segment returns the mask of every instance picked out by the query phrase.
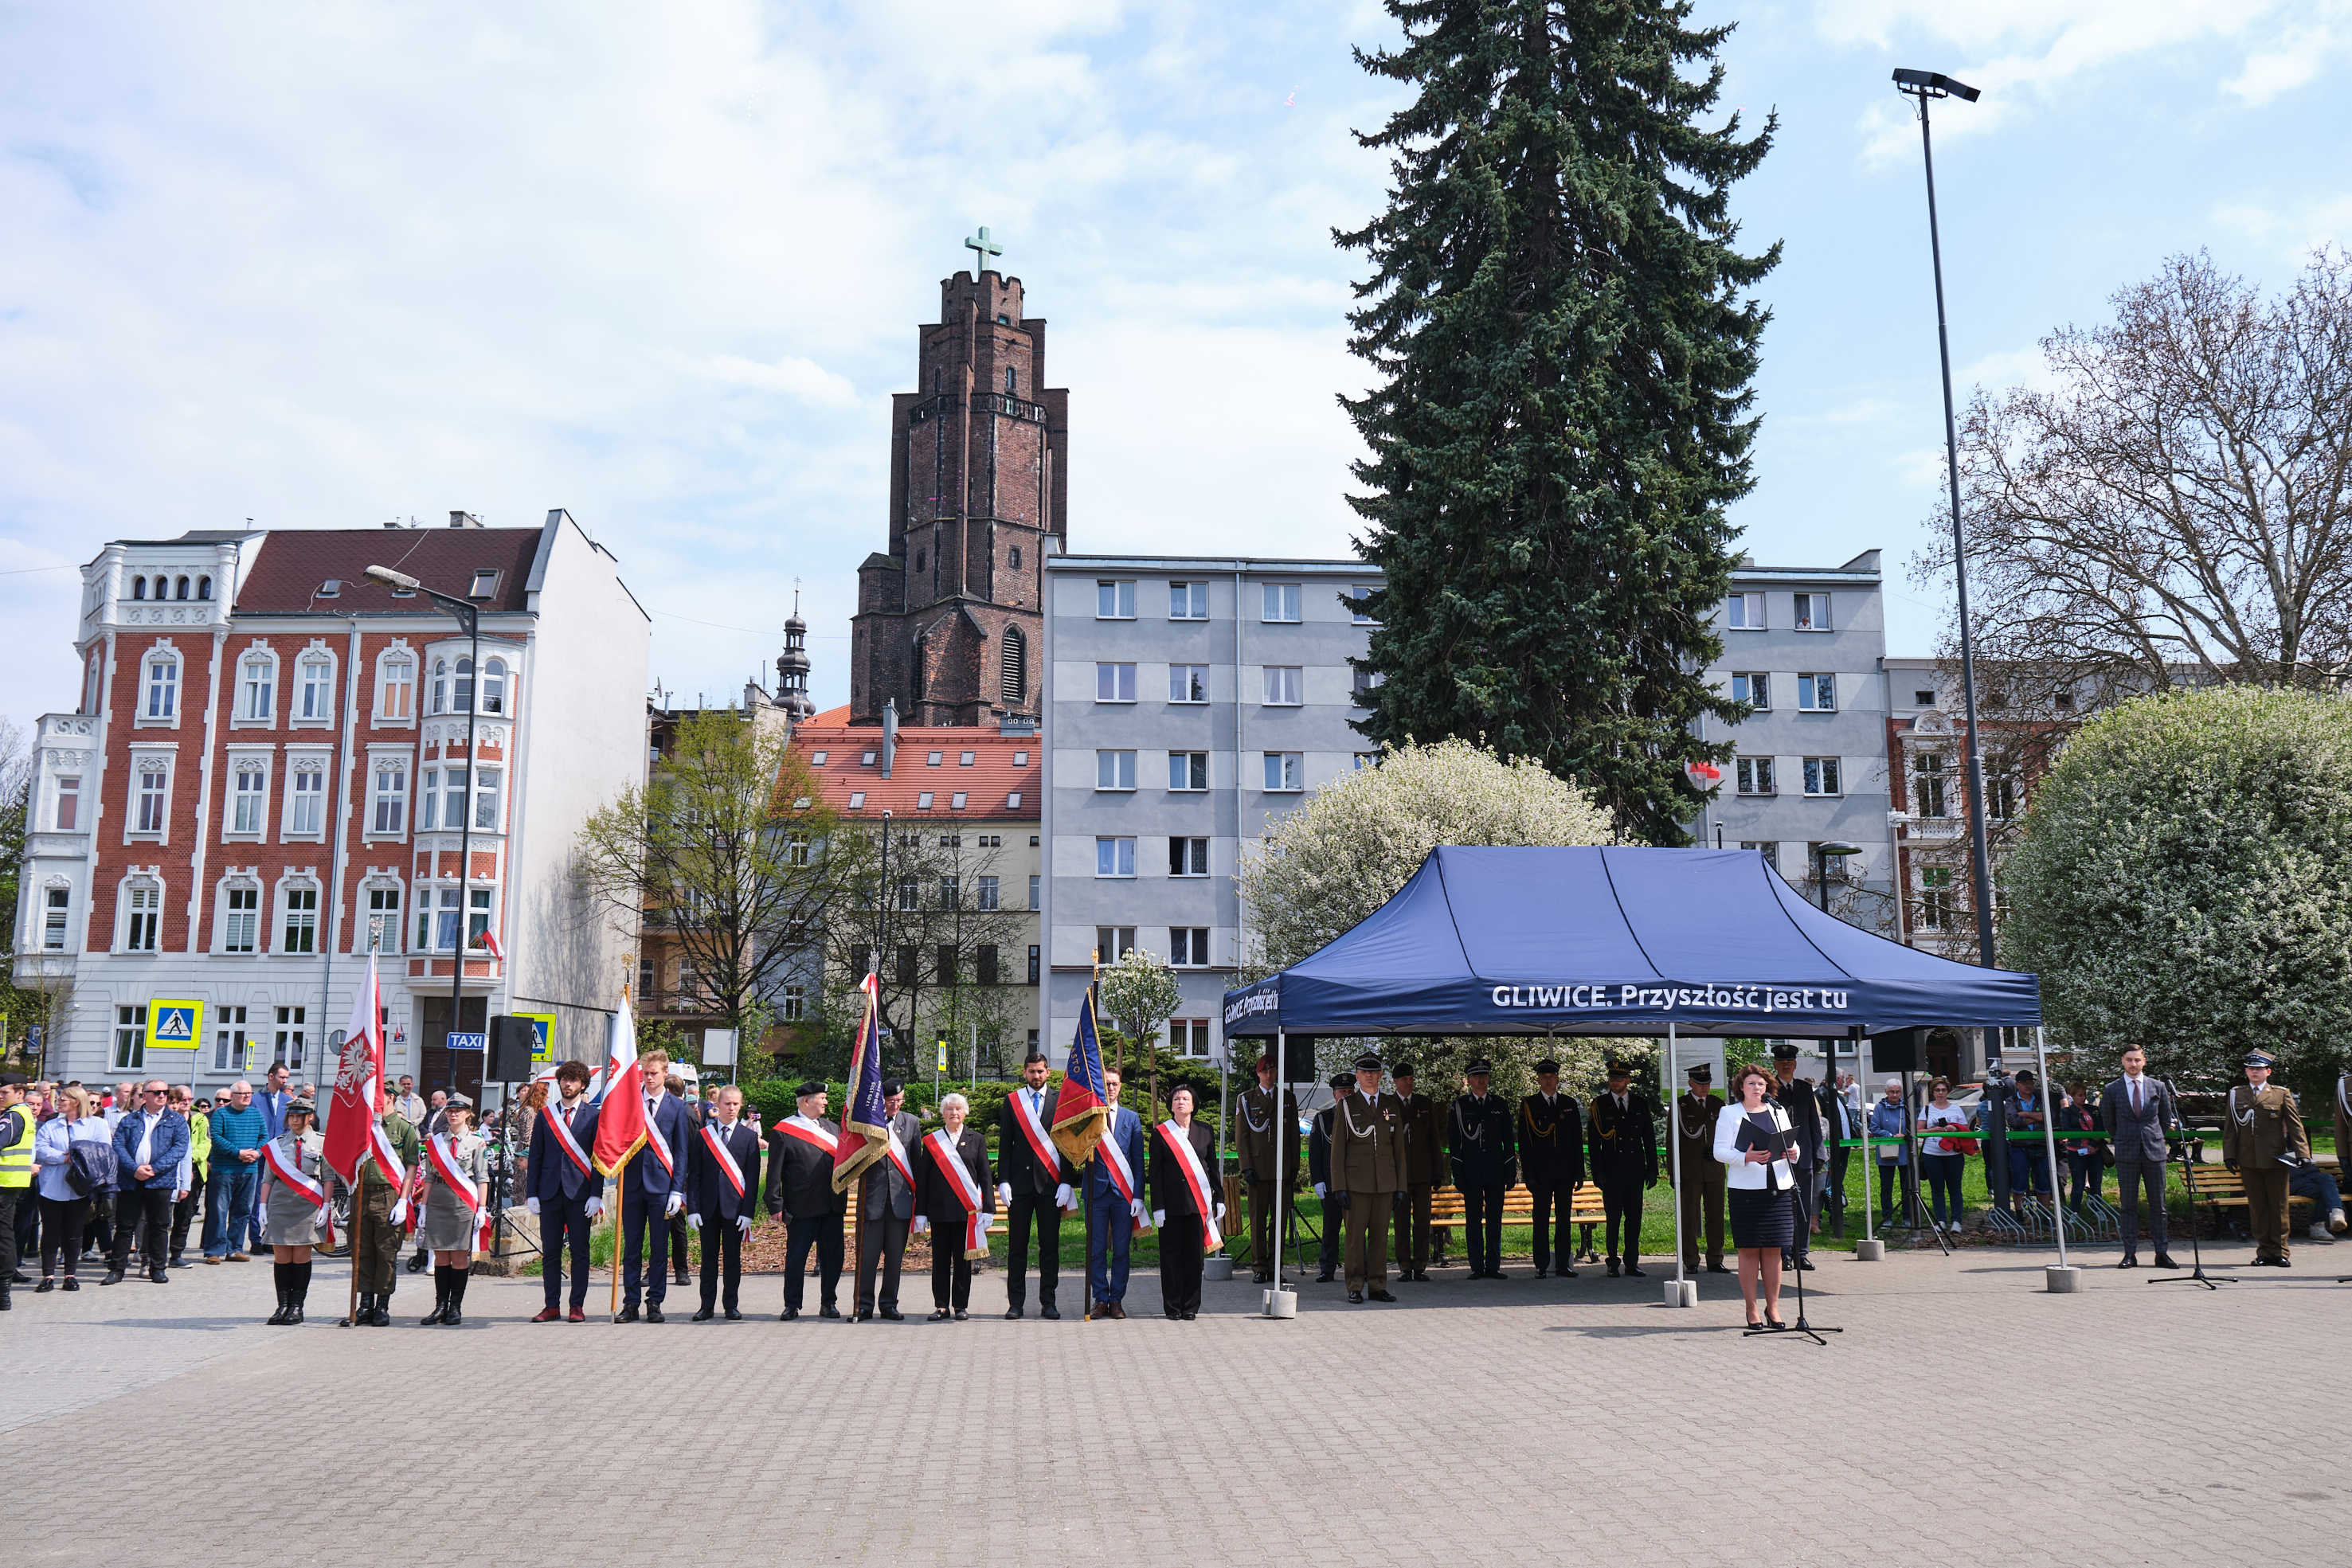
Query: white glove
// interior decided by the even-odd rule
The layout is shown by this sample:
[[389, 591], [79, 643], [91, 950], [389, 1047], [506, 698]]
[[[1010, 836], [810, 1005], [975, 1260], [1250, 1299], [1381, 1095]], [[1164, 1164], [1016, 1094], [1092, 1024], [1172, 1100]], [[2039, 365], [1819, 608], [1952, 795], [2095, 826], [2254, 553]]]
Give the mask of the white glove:
[[603, 1201], [601, 1197], [590, 1197], [586, 1201], [584, 1212], [589, 1218], [593, 1219], [600, 1216], [603, 1209]]
[[1143, 1211], [1141, 1200], [1138, 1199], [1132, 1199], [1129, 1205], [1130, 1219], [1139, 1218]]
[[665, 1210], [666, 1216], [675, 1217], [684, 1207], [683, 1194], [674, 1191], [667, 1196]]
[[1314, 1190], [1318, 1199], [1326, 1197], [1326, 1183], [1315, 1183]]
[[331, 1211], [330, 1207], [321, 1207], [313, 1214], [313, 1224], [315, 1228], [323, 1228], [329, 1227], [331, 1221]]
[[1213, 1204], [1213, 1218], [1220, 1221], [1225, 1217], [1225, 1206], [1221, 1202]]
[[1152, 1224], [1154, 1228], [1164, 1228], [1165, 1209], [1152, 1211]]
[[1012, 1199], [1013, 1194], [1009, 1183], [1000, 1183], [998, 1190], [998, 1197], [1001, 1204], [1009, 1205]]
[[407, 1216], [408, 1199], [404, 1196], [395, 1200], [389, 1214], [389, 1222], [396, 1228], [404, 1225]]
[[1055, 1207], [1064, 1209], [1073, 1209], [1076, 1207], [1073, 1197], [1071, 1186], [1066, 1183], [1057, 1186], [1055, 1200]]
[[527, 1198], [525, 1206], [528, 1213], [535, 1218], [541, 1214], [541, 1201], [534, 1197]]
[[689, 1229], [698, 1233], [701, 1228], [702, 1222], [702, 1217], [698, 1213], [688, 1214], [686, 1218]]
[[913, 1218], [911, 1228], [911, 1234], [921, 1234], [929, 1229], [929, 1221], [927, 1218], [919, 1215]]
[[739, 1231], [743, 1235], [748, 1236], [753, 1228], [753, 1221], [749, 1215], [740, 1216], [736, 1223]]

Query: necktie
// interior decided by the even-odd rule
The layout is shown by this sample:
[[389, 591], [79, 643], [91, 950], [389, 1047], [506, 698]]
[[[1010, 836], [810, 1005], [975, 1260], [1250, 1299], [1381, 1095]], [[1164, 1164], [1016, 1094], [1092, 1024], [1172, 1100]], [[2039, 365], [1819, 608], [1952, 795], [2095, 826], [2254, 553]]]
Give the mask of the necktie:
[[2137, 1114], [2142, 1110], [2141, 1089], [2138, 1080], [2135, 1079], [2132, 1085], [2133, 1107]]

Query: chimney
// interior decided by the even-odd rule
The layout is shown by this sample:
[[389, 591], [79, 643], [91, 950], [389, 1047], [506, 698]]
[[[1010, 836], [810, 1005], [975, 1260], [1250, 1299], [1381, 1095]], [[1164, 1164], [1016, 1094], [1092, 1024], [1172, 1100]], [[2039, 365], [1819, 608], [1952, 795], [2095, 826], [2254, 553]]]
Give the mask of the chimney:
[[449, 527], [453, 528], [480, 528], [484, 527], [478, 517], [467, 512], [452, 509], [449, 514]]

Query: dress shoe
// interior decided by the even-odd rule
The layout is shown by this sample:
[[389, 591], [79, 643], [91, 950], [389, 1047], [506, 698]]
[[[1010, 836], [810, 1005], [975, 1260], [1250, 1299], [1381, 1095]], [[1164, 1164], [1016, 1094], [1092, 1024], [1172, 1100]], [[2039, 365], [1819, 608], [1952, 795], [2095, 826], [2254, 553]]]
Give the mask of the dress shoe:
[[824, 1319], [838, 1320], [843, 1316], [836, 1305], [827, 1303], [821, 1308], [819, 1316]]
[[1360, 1291], [1350, 1291], [1348, 1294], [1347, 1300], [1351, 1304], [1361, 1304], [1365, 1300], [1364, 1294]]
[[1315, 1276], [1316, 1282], [1332, 1282], [1335, 1275], [1332, 1270], [1327, 1270], [1320, 1272]]
[[690, 1321], [698, 1322], [710, 1321], [716, 1316], [716, 1308], [706, 1305], [698, 1308], [691, 1316]]
[[250, 1260], [249, 1255], [240, 1251], [232, 1250], [227, 1256], [226, 1260], [230, 1262], [242, 1262]]
[[1606, 1265], [1607, 1276], [1611, 1278], [1616, 1278], [1620, 1276], [1621, 1270], [1619, 1262], [1613, 1259], [1608, 1260]]
[[122, 1282], [125, 1277], [124, 1271], [121, 1270], [110, 1269], [100, 1281], [101, 1286], [110, 1286]]
[[969, 1313], [967, 1310], [958, 1309], [953, 1312], [953, 1319], [957, 1322], [968, 1321]]
[[1817, 1267], [1808, 1258], [1800, 1260], [1796, 1265], [1796, 1269], [1801, 1271], [1817, 1271]]
[[411, 1273], [422, 1273], [426, 1267], [425, 1254], [420, 1251], [411, 1257], [405, 1265], [406, 1270]]
[[933, 1322], [950, 1321], [952, 1315], [948, 1309], [940, 1308], [929, 1313], [926, 1321]]
[[1556, 1277], [1565, 1279], [1572, 1279], [1580, 1277], [1578, 1271], [1572, 1268], [1563, 1267], [1555, 1270]]
[[1387, 1290], [1383, 1289], [1368, 1292], [1367, 1299], [1373, 1301], [1394, 1303], [1398, 1299]]
[[207, 1254], [201, 1260], [205, 1265], [217, 1266], [223, 1261], [222, 1258]]
[[1706, 1271], [1712, 1274], [1728, 1274], [1734, 1271], [1720, 1262], [1710, 1262], [1706, 1267]]
[[891, 1307], [883, 1307], [878, 1310], [879, 1316], [885, 1321], [897, 1322], [903, 1321], [903, 1313], [898, 1309]]
[[788, 1322], [796, 1321], [802, 1314], [801, 1310], [796, 1307], [787, 1306], [779, 1315], [779, 1322]]
[[2116, 1266], [2119, 1269], [2135, 1269], [2141, 1266], [2136, 1253], [2127, 1251], [2119, 1260]]
[[675, 1270], [673, 1283], [683, 1286], [692, 1283], [688, 1271], [684, 1270]]
[[644, 1321], [649, 1323], [660, 1323], [666, 1321], [665, 1316], [658, 1306], [650, 1304], [645, 1309]]
[[856, 1310], [855, 1321], [858, 1322], [866, 1322], [873, 1320], [876, 1314], [874, 1310], [870, 1307], [861, 1307]]
[[388, 1309], [390, 1294], [382, 1294], [375, 1297], [373, 1308], [367, 1320], [369, 1327], [383, 1327], [391, 1325]]
[[54, 1279], [45, 1276], [40, 1281], [34, 1293], [47, 1293], [52, 1291], [57, 1288]]
[[1124, 1310], [1123, 1303], [1112, 1302], [1110, 1309], [1112, 1318], [1124, 1321], [1128, 1315]]
[[1253, 1278], [1254, 1282], [1265, 1283], [1270, 1281], [1271, 1274], [1264, 1270], [1258, 1270], [1254, 1273]]
[[1003, 1315], [1007, 1321], [1017, 1321], [1023, 1319], [1025, 1312], [1022, 1306], [1017, 1304], [1009, 1308]]
[[62, 1281], [62, 1290], [68, 1292], [77, 1291], [81, 1288], [77, 1278], [68, 1274]]
[[163, 1267], [159, 1266], [150, 1272], [149, 1277], [150, 1282], [160, 1284], [166, 1284], [170, 1282], [168, 1275]]
[[570, 1322], [584, 1322], [585, 1319], [584, 1309], [580, 1306], [573, 1306], [568, 1310], [566, 1321]]
[[722, 1316], [727, 1322], [739, 1322], [743, 1321], [743, 1315], [738, 1308], [730, 1307], [723, 1310]]
[[634, 1305], [625, 1305], [613, 1320], [616, 1323], [632, 1323], [640, 1321], [639, 1309]]
[[1195, 1311], [1185, 1311], [1181, 1313], [1181, 1320], [1186, 1322], [1195, 1321], [1197, 1314]]
[[1646, 1277], [1645, 1271], [1639, 1268], [1638, 1264], [1629, 1260], [1624, 1264], [1624, 1276], [1629, 1277]]
[[1539, 1280], [1547, 1278], [1549, 1272], [1549, 1269], [1545, 1267], [1538, 1267], [1534, 1271], [1533, 1277]]
[[1499, 1270], [1488, 1270], [1487, 1279], [1498, 1281], [1506, 1281], [1513, 1280], [1515, 1276]]
[[1041, 1307], [1040, 1315], [1043, 1319], [1058, 1322], [1060, 1315], [1057, 1309], [1050, 1302]]
[[1431, 1275], [1425, 1270], [1417, 1270], [1413, 1276], [1416, 1282], [1433, 1282]]
[[2154, 1261], [2156, 1267], [2168, 1270], [2178, 1270], [2181, 1266], [2167, 1253], [2160, 1250], [2156, 1254]]
[[532, 1322], [548, 1322], [561, 1321], [562, 1315], [558, 1309], [552, 1306], [547, 1306], [529, 1321]]

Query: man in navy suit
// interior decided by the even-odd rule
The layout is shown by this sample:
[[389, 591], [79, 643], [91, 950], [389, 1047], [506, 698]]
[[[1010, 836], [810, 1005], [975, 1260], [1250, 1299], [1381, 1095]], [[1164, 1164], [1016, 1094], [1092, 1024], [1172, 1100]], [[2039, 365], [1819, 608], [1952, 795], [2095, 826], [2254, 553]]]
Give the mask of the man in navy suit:
[[[1129, 1281], [1131, 1232], [1141, 1213], [1147, 1148], [1145, 1133], [1139, 1115], [1118, 1104], [1122, 1078], [1117, 1070], [1106, 1067], [1103, 1075], [1110, 1114], [1094, 1160], [1087, 1167], [1084, 1183], [1085, 1198], [1091, 1218], [1088, 1270], [1090, 1319], [1124, 1319], [1123, 1301]], [[1125, 1160], [1115, 1176], [1114, 1152]]]
[[592, 1072], [583, 1061], [565, 1061], [555, 1072], [560, 1099], [544, 1106], [533, 1125], [529, 1147], [526, 1207], [538, 1218], [543, 1259], [544, 1309], [531, 1322], [558, 1322], [564, 1273], [564, 1251], [568, 1242], [572, 1277], [569, 1320], [583, 1322], [590, 1267], [592, 1221], [601, 1212], [604, 1180], [592, 1165], [596, 1112], [583, 1095]]
[[296, 1097], [289, 1092], [290, 1071], [284, 1061], [277, 1061], [268, 1070], [265, 1091], [255, 1095], [253, 1103], [264, 1118], [264, 1143], [274, 1141], [284, 1133], [287, 1110]]
[[[668, 1282], [667, 1258], [669, 1217], [683, 1210], [686, 1200], [690, 1128], [683, 1101], [667, 1092], [667, 1055], [657, 1049], [639, 1058], [640, 1084], [617, 1086], [612, 1092], [642, 1092], [645, 1102], [647, 1139], [621, 1172], [625, 1239], [623, 1286], [624, 1305], [615, 1322], [637, 1322], [641, 1291], [645, 1303], [643, 1322], [664, 1322], [661, 1308]], [[653, 1255], [650, 1274], [645, 1268], [649, 1238]]]
[[876, 1314], [878, 1284], [879, 1315], [887, 1321], [902, 1321], [898, 1299], [904, 1255], [913, 1214], [912, 1162], [922, 1134], [919, 1117], [904, 1110], [904, 1084], [896, 1079], [883, 1081], [885, 1113], [895, 1145], [887, 1156], [869, 1165], [860, 1177], [859, 1254], [856, 1262], [856, 1318], [867, 1322]]
[[688, 1166], [689, 1199], [686, 1222], [701, 1236], [700, 1303], [693, 1321], [709, 1322], [719, 1303], [722, 1268], [724, 1287], [723, 1308], [728, 1322], [741, 1321], [739, 1301], [742, 1242], [754, 1224], [759, 1191], [760, 1141], [740, 1117], [742, 1092], [730, 1084], [718, 1090], [715, 1108], [693, 1132]]
[[167, 1230], [179, 1166], [189, 1151], [189, 1124], [167, 1109], [167, 1085], [160, 1079], [148, 1081], [140, 1090], [137, 1107], [122, 1117], [114, 1127], [113, 1143], [118, 1176], [117, 1212], [113, 1249], [102, 1284], [110, 1285], [123, 1281], [132, 1240], [139, 1238], [152, 1282], [167, 1283]]
[[1055, 1095], [1047, 1088], [1049, 1067], [1043, 1051], [1032, 1051], [1024, 1062], [1024, 1081], [1006, 1095], [1000, 1111], [997, 1156], [998, 1200], [1010, 1220], [1006, 1283], [1009, 1320], [1024, 1317], [1026, 1268], [1032, 1227], [1038, 1241], [1037, 1272], [1041, 1316], [1055, 1320], [1060, 1220], [1064, 1211], [1076, 1207], [1071, 1186], [1076, 1179], [1076, 1169], [1050, 1138]]

